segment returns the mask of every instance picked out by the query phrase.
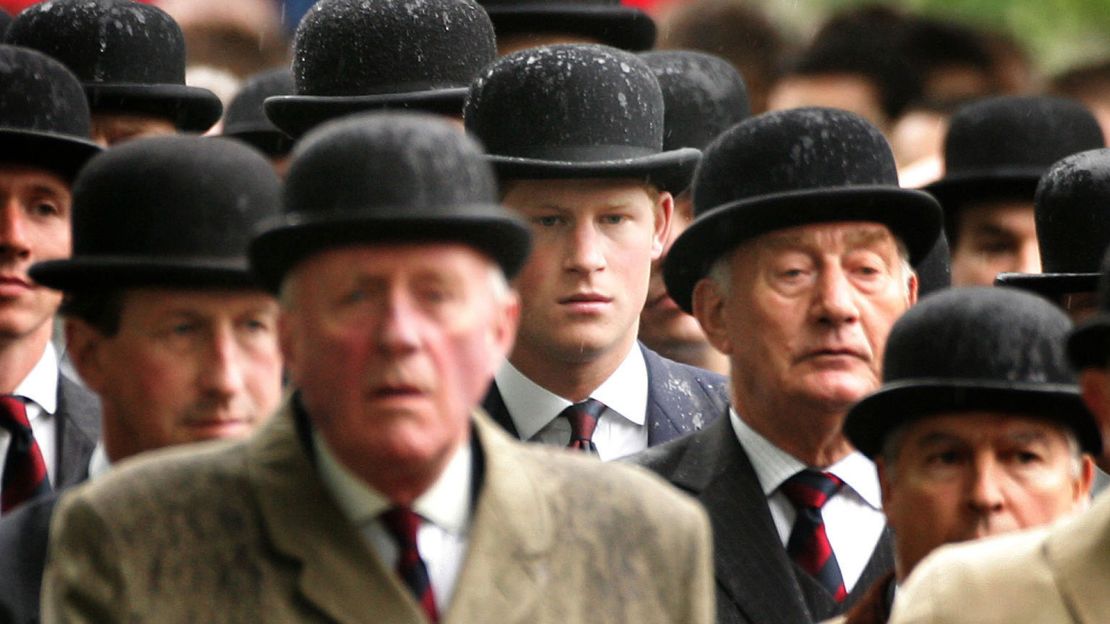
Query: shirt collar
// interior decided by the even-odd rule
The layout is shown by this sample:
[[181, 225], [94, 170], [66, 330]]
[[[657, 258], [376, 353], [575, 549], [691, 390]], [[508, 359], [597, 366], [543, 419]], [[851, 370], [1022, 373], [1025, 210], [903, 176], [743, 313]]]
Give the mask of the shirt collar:
[[98, 441], [90, 458], [88, 472], [90, 479], [97, 477], [107, 472], [111, 467], [111, 463], [106, 453], [103, 441]]
[[53, 344], [48, 341], [43, 354], [27, 376], [18, 384], [13, 394], [33, 402], [39, 406], [45, 413], [53, 415], [57, 409], [58, 367], [58, 359]]
[[[473, 477], [472, 450], [469, 442], [460, 445], [437, 481], [425, 492], [414, 501], [413, 510], [422, 517], [443, 530], [456, 535], [465, 535], [469, 528], [472, 498], [472, 481]], [[316, 453], [318, 470], [326, 489], [331, 492], [344, 515], [357, 526], [362, 526], [375, 520], [392, 506], [388, 498], [372, 488], [343, 466], [330, 450], [326, 442], [314, 429], [311, 437]]]
[[[805, 464], [776, 446], [741, 419], [734, 409], [730, 408], [729, 413], [731, 424], [741, 446], [750, 459], [765, 496], [771, 497], [785, 481], [798, 472], [807, 468]], [[834, 474], [870, 506], [877, 510], [881, 509], [881, 494], [875, 465], [857, 450], [823, 470]]]
[[[560, 415], [572, 402], [543, 388], [527, 377], [506, 360], [495, 376], [496, 384], [511, 418], [522, 439], [530, 439]], [[634, 343], [632, 348], [618, 367], [597, 389], [590, 393], [590, 397], [602, 402], [609, 410], [637, 425], [643, 425], [646, 419], [648, 384], [647, 366], [638, 343]]]

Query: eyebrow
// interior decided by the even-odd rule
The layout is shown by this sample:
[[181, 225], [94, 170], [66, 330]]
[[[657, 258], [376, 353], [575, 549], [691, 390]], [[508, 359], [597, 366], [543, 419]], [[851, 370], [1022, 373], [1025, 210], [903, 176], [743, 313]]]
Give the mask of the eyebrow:
[[998, 226], [992, 223], [977, 224], [973, 230], [975, 234], [984, 235], [988, 235], [1013, 238], [1015, 234], [1012, 230]]
[[[849, 249], [854, 249], [873, 246], [877, 244], [893, 240], [892, 236], [882, 225], [863, 229], [855, 229], [845, 234], [844, 239]], [[811, 236], [805, 236], [797, 234], [779, 233], [770, 235], [767, 241], [768, 245], [776, 249], [800, 248], [801, 249], [817, 247]]]

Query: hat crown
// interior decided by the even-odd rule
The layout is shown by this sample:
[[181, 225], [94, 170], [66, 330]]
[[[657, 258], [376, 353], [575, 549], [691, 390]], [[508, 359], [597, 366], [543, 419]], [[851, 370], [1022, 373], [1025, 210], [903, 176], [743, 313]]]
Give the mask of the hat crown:
[[472, 83], [464, 111], [467, 129], [480, 138], [491, 155], [554, 160], [611, 160], [649, 156], [662, 151], [664, 110], [662, 93], [658, 82], [647, 65], [633, 54], [605, 46], [593, 45], [554, 45], [519, 52], [500, 58]]
[[1045, 299], [1022, 291], [1006, 288], [957, 288], [940, 292], [924, 299], [895, 323], [888, 339], [883, 362], [883, 384], [916, 379], [923, 379], [1006, 384], [1074, 384], [1075, 380], [1065, 357], [1065, 343], [1072, 324], [1064, 313]]
[[167, 13], [154, 6], [129, 0], [51, 0], [27, 8], [14, 19], [7, 36], [7, 42], [36, 49], [62, 61], [85, 83], [113, 84], [117, 83], [185, 85], [185, 41], [180, 27]]
[[1064, 158], [1052, 166], [1041, 179], [1035, 197], [1035, 219], [1043, 271], [1047, 273], [1093, 273], [1098, 271], [1104, 252], [1110, 244], [1110, 149], [1103, 148], [1078, 153]]
[[1026, 171], [1036, 178], [1054, 162], [1072, 153], [1105, 146], [1105, 140], [1097, 121], [1089, 110], [1080, 103], [1062, 98], [1046, 96], [1003, 96], [971, 103], [959, 109], [952, 117], [944, 144], [945, 177], [956, 175], [1000, 173], [1010, 170], [1016, 173]]
[[278, 68], [253, 75], [246, 82], [227, 107], [224, 116], [224, 134], [233, 134], [237, 132], [264, 131], [279, 132], [266, 115], [264, 111], [264, 100], [272, 96], [292, 94], [294, 90], [293, 77], [287, 68]]
[[91, 133], [90, 111], [84, 93], [76, 76], [60, 62], [38, 51], [10, 45], [0, 45], [0, 129], [6, 129], [67, 135], [73, 138], [88, 140]]
[[694, 213], [698, 215], [726, 204], [780, 194], [860, 186], [886, 186], [897, 189], [898, 179], [891, 149], [878, 129], [856, 114], [841, 110], [822, 108], [800, 108], [762, 114], [740, 123], [724, 133], [706, 149], [694, 179]]
[[739, 72], [727, 61], [719, 57], [699, 52], [683, 50], [669, 50], [643, 53], [639, 55], [651, 69], [659, 82], [664, 100], [664, 149], [669, 150], [687, 147], [703, 149], [720, 134], [750, 115], [750, 105], [746, 86]]
[[75, 180], [73, 206], [73, 259], [104, 257], [192, 258], [204, 261], [239, 261], [245, 266], [247, 245], [255, 227], [262, 221], [277, 215], [280, 203], [280, 183], [270, 164], [254, 150], [230, 140], [195, 136], [169, 136], [129, 141], [92, 159]]
[[429, 123], [427, 117], [402, 114], [372, 114], [354, 116], [328, 124], [306, 136], [294, 151], [293, 162], [286, 180], [284, 210], [289, 216], [351, 213], [368, 218], [403, 219], [465, 214], [472, 207], [497, 204], [496, 182], [479, 146], [461, 132], [445, 123]]
[[409, 92], [450, 88], [465, 88], [481, 69], [497, 57], [493, 26], [484, 10], [471, 0], [322, 0], [314, 5], [302, 20], [295, 33], [293, 71], [297, 95], [326, 96], [346, 96]]

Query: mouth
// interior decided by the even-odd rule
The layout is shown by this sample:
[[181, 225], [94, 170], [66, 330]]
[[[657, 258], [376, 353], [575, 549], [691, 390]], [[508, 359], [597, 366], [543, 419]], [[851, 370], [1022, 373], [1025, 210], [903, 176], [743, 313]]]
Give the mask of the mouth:
[[803, 355], [802, 360], [818, 360], [827, 358], [832, 359], [848, 358], [857, 359], [866, 362], [871, 360], [865, 351], [849, 347], [831, 347], [829, 348], [821, 348], [808, 351]]
[[9, 275], [0, 275], [0, 289], [7, 290], [29, 290], [35, 287], [30, 281], [17, 276]]
[[391, 383], [377, 386], [371, 390], [369, 394], [370, 398], [377, 400], [384, 400], [422, 397], [425, 393], [421, 389], [415, 385], [400, 383]]
[[580, 304], [604, 304], [612, 302], [612, 298], [596, 293], [578, 293], [558, 300], [559, 304], [567, 305]]

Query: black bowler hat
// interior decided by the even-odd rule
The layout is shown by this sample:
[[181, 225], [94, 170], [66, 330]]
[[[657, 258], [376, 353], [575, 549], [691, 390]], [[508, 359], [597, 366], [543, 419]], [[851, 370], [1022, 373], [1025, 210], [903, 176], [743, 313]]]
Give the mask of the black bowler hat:
[[748, 119], [725, 132], [708, 147], [693, 182], [694, 221], [674, 243], [664, 263], [664, 279], [671, 296], [682, 309], [691, 313], [694, 285], [707, 274], [713, 262], [738, 244], [769, 232], [812, 223], [840, 221], [873, 221], [885, 225], [908, 248], [911, 263], [917, 265], [934, 246], [941, 229], [941, 211], [935, 199], [925, 192], [899, 188], [893, 155], [881, 132], [863, 118], [847, 111], [823, 108], [800, 108], [768, 113]]
[[669, 50], [643, 53], [638, 56], [650, 67], [660, 84], [665, 106], [664, 139], [663, 150], [671, 150], [686, 147], [703, 149], [722, 132], [750, 116], [751, 110], [746, 86], [740, 74], [731, 63], [715, 55], [689, 50]]
[[55, 289], [71, 291], [150, 286], [208, 287], [259, 287], [249, 271], [246, 249], [254, 228], [261, 220], [279, 213], [280, 183], [269, 162], [253, 149], [229, 139], [189, 136], [169, 136], [138, 139], [113, 148], [91, 160], [73, 184], [73, 253], [71, 258], [34, 264], [29, 272], [35, 281]]
[[89, 109], [78, 79], [58, 61], [36, 51], [11, 45], [0, 45], [0, 154], [0, 161], [36, 167], [57, 173], [67, 180], [72, 180], [81, 166], [102, 149], [90, 140], [91, 126]]
[[1101, 263], [1097, 289], [1098, 295], [1098, 315], [1078, 325], [1067, 339], [1067, 353], [1073, 367], [1079, 370], [1091, 367], [1103, 368], [1110, 365], [1110, 252], [1107, 252]]
[[182, 131], [206, 132], [220, 117], [223, 108], [217, 96], [209, 90], [185, 85], [185, 42], [180, 26], [167, 14], [154, 6], [127, 0], [54, 0], [30, 6], [19, 14], [9, 29], [6, 42], [36, 49], [61, 61], [81, 79], [93, 112], [116, 112], [149, 115], [168, 118]]
[[1097, 288], [1101, 259], [1110, 242], [1110, 149], [1104, 148], [1071, 155], [1054, 164], [1041, 179], [1036, 191], [1034, 213], [1043, 274], [1004, 273], [997, 276], [996, 284], [1021, 288], [1047, 295], [1081, 292], [1094, 292]]
[[924, 299], [895, 323], [888, 338], [883, 363], [883, 386], [855, 405], [845, 418], [845, 436], [862, 452], [873, 459], [881, 452], [886, 436], [908, 422], [940, 413], [972, 411], [1008, 412], [1051, 420], [1074, 432], [1083, 451], [1098, 455], [1101, 451], [1101, 437], [1093, 416], [1086, 410], [1063, 350], [1072, 323], [1063, 312], [1043, 298], [1017, 290], [979, 287], [951, 289]]
[[265, 104], [267, 116], [283, 131], [297, 138], [324, 121], [357, 112], [385, 109], [411, 109], [454, 116], [460, 115], [469, 84], [496, 56], [494, 29], [484, 10], [471, 0], [319, 0], [301, 21], [295, 33], [293, 71], [297, 94], [269, 98]]
[[918, 278], [918, 297], [922, 298], [934, 292], [951, 287], [951, 264], [950, 251], [946, 236], [941, 232], [932, 248], [925, 257], [913, 267]]
[[12, 20], [11, 15], [4, 10], [0, 8], [0, 40], [2, 40], [6, 33], [9, 27]]
[[1039, 179], [1055, 161], [1073, 153], [1105, 146], [1104, 138], [1096, 119], [1088, 109], [1076, 101], [1050, 96], [1003, 96], [983, 100], [963, 106], [952, 116], [944, 145], [945, 175], [924, 188], [935, 196], [943, 206], [950, 225], [954, 224], [953, 213], [963, 202], [1011, 198], [1032, 201]]
[[638, 8], [622, 6], [619, 0], [480, 0], [493, 22], [498, 38], [519, 34], [547, 33], [577, 35], [594, 39], [600, 43], [631, 51], [648, 50], [654, 45], [656, 28], [652, 18]]
[[686, 188], [701, 152], [690, 147], [663, 151], [664, 103], [661, 89], [650, 68], [635, 55], [603, 45], [556, 45], [516, 52], [502, 58], [486, 69], [471, 87], [464, 114], [466, 128], [483, 142], [500, 179], [642, 178], [667, 191], [678, 192]]
[[332, 248], [348, 245], [418, 242], [459, 242], [471, 246], [493, 258], [510, 279], [522, 267], [530, 249], [530, 232], [526, 224], [498, 205], [496, 181], [477, 144], [443, 118], [425, 114], [380, 111], [329, 122], [309, 133], [295, 148], [284, 191], [284, 214], [262, 229], [249, 248], [252, 267], [269, 289], [277, 292], [286, 273], [308, 256]]
[[222, 135], [246, 142], [271, 157], [286, 155], [292, 149], [293, 139], [273, 125], [264, 112], [263, 101], [269, 97], [294, 93], [293, 77], [287, 68], [278, 68], [254, 74], [246, 80], [243, 86], [231, 101], [225, 112]]

